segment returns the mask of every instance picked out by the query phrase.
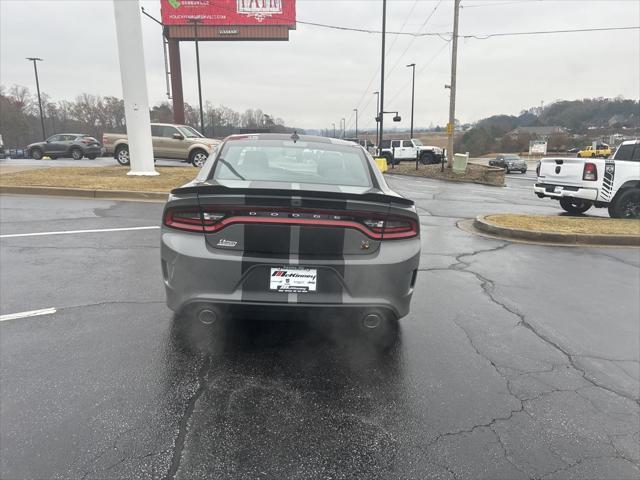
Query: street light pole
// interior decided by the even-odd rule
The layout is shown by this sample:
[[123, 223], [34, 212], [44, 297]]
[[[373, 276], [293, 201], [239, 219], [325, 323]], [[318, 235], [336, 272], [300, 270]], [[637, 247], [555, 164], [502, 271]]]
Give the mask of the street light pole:
[[356, 108], [354, 109], [355, 115], [355, 138], [358, 139], [358, 109]]
[[380, 99], [378, 113], [380, 121], [379, 126], [379, 131], [378, 154], [380, 154], [381, 146], [383, 139], [383, 132], [384, 116], [382, 113], [384, 110], [384, 91], [385, 69], [385, 50], [386, 28], [386, 8], [387, 0], [383, 0], [382, 23], [382, 31], [381, 54], [381, 83], [379, 99]]
[[452, 168], [453, 163], [454, 135], [455, 125], [455, 114], [456, 80], [457, 58], [458, 25], [459, 15], [460, 0], [454, 0], [454, 21], [452, 43], [452, 59], [451, 70], [450, 97], [449, 120], [447, 127], [449, 136], [448, 140], [447, 159], [448, 168]]
[[414, 122], [414, 109], [415, 87], [415, 68], [416, 64], [412, 62], [412, 64], [407, 65], [407, 67], [412, 67], [412, 85], [411, 108], [411, 115], [410, 134], [410, 138], [413, 138]]
[[379, 102], [379, 92], [374, 92], [373, 94], [377, 96], [376, 105], [376, 146], [379, 145], [379, 126], [378, 117], [380, 109]]
[[200, 130], [204, 135], [204, 118], [202, 97], [201, 78], [200, 67], [199, 48], [198, 33], [197, 26], [202, 20], [198, 18], [190, 18], [188, 22], [194, 24], [194, 33], [196, 56], [197, 73], [198, 89], [199, 101], [200, 123]]
[[46, 140], [46, 133], [45, 128], [43, 111], [41, 99], [41, 95], [40, 91], [38, 74], [37, 67], [37, 61], [44, 61], [40, 58], [34, 57], [27, 57], [26, 59], [33, 62], [37, 91], [38, 100], [41, 123], [42, 132], [43, 140]]

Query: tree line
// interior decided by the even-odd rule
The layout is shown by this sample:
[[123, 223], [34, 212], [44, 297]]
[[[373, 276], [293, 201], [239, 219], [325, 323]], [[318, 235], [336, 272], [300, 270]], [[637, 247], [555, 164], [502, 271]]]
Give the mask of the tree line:
[[[46, 137], [59, 133], [82, 133], [91, 135], [100, 140], [103, 133], [110, 132], [122, 133], [126, 131], [124, 102], [121, 98], [82, 93], [73, 100], [54, 100], [45, 93], [41, 95]], [[0, 134], [3, 138], [5, 148], [19, 148], [43, 139], [37, 95], [33, 94], [28, 88], [20, 85], [14, 85], [9, 88], [0, 85]], [[205, 130], [203, 134], [207, 136], [224, 137], [231, 134], [250, 130], [259, 131], [286, 132], [294, 130], [286, 126], [284, 120], [265, 113], [259, 109], [248, 109], [242, 113], [225, 106], [215, 106], [207, 101], [203, 107], [205, 122]], [[150, 118], [152, 122], [173, 123], [173, 114], [172, 105], [165, 101], [150, 108]], [[185, 123], [200, 131], [200, 120], [199, 109], [185, 102]]]
[[619, 97], [611, 99], [607, 98], [586, 99], [571, 101], [560, 100], [543, 107], [535, 107], [522, 111], [519, 116], [505, 115], [495, 115], [479, 121], [457, 138], [455, 151], [468, 151], [473, 156], [496, 152], [520, 152], [529, 150], [529, 141], [539, 139], [536, 135], [526, 132], [507, 135], [518, 127], [555, 126], [563, 127], [566, 131], [547, 137], [548, 151], [561, 151], [576, 147], [580, 148], [592, 142], [614, 133], [623, 133], [630, 136], [637, 135], [640, 129], [640, 102]]

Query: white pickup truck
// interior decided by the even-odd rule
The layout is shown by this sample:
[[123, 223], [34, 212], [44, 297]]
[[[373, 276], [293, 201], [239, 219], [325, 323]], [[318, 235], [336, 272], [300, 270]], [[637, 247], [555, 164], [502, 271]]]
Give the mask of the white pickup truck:
[[559, 201], [562, 208], [569, 213], [583, 213], [593, 206], [597, 208], [607, 207], [611, 218], [629, 218], [640, 219], [640, 140], [624, 141], [610, 159], [588, 158], [544, 158], [538, 163], [537, 170], [538, 178], [533, 190], [539, 198], [548, 197]]
[[388, 164], [394, 163], [396, 164], [402, 161], [413, 161], [420, 160], [421, 163], [426, 164], [440, 163], [443, 155], [443, 150], [438, 147], [423, 145], [421, 141], [417, 139], [409, 140], [383, 140], [381, 143], [381, 156], [387, 159]]

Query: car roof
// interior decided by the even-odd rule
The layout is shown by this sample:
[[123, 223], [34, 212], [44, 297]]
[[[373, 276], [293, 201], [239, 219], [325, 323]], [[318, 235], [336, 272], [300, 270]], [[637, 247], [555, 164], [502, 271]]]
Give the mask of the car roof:
[[640, 139], [635, 139], [633, 140], [629, 140], [623, 141], [620, 145], [638, 144], [640, 143]]
[[57, 133], [50, 136], [62, 135], [66, 135], [81, 136], [89, 136], [88, 134], [80, 133]]
[[360, 145], [351, 141], [320, 136], [312, 135], [300, 135], [302, 134], [293, 133], [286, 133], [282, 134], [278, 133], [267, 133], [245, 134], [236, 134], [226, 137], [224, 141], [259, 140], [291, 140], [293, 135], [296, 134], [299, 140], [303, 141], [328, 144], [348, 146], [353, 148], [360, 149]]

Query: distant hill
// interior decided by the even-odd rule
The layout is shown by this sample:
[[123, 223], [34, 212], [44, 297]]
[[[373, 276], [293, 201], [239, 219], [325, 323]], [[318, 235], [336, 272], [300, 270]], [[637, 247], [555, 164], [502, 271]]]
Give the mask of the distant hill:
[[536, 135], [530, 133], [506, 136], [519, 127], [561, 127], [566, 133], [554, 135], [552, 139], [546, 138], [557, 149], [570, 148], [590, 141], [589, 137], [596, 130], [599, 136], [616, 133], [621, 129], [637, 135], [640, 129], [640, 104], [637, 100], [596, 98], [570, 101], [559, 100], [542, 108], [536, 107], [523, 111], [519, 116], [505, 115], [496, 115], [480, 120], [456, 141], [456, 151], [469, 151], [471, 155], [480, 155], [491, 152], [523, 151], [527, 149], [530, 140], [537, 139]]

